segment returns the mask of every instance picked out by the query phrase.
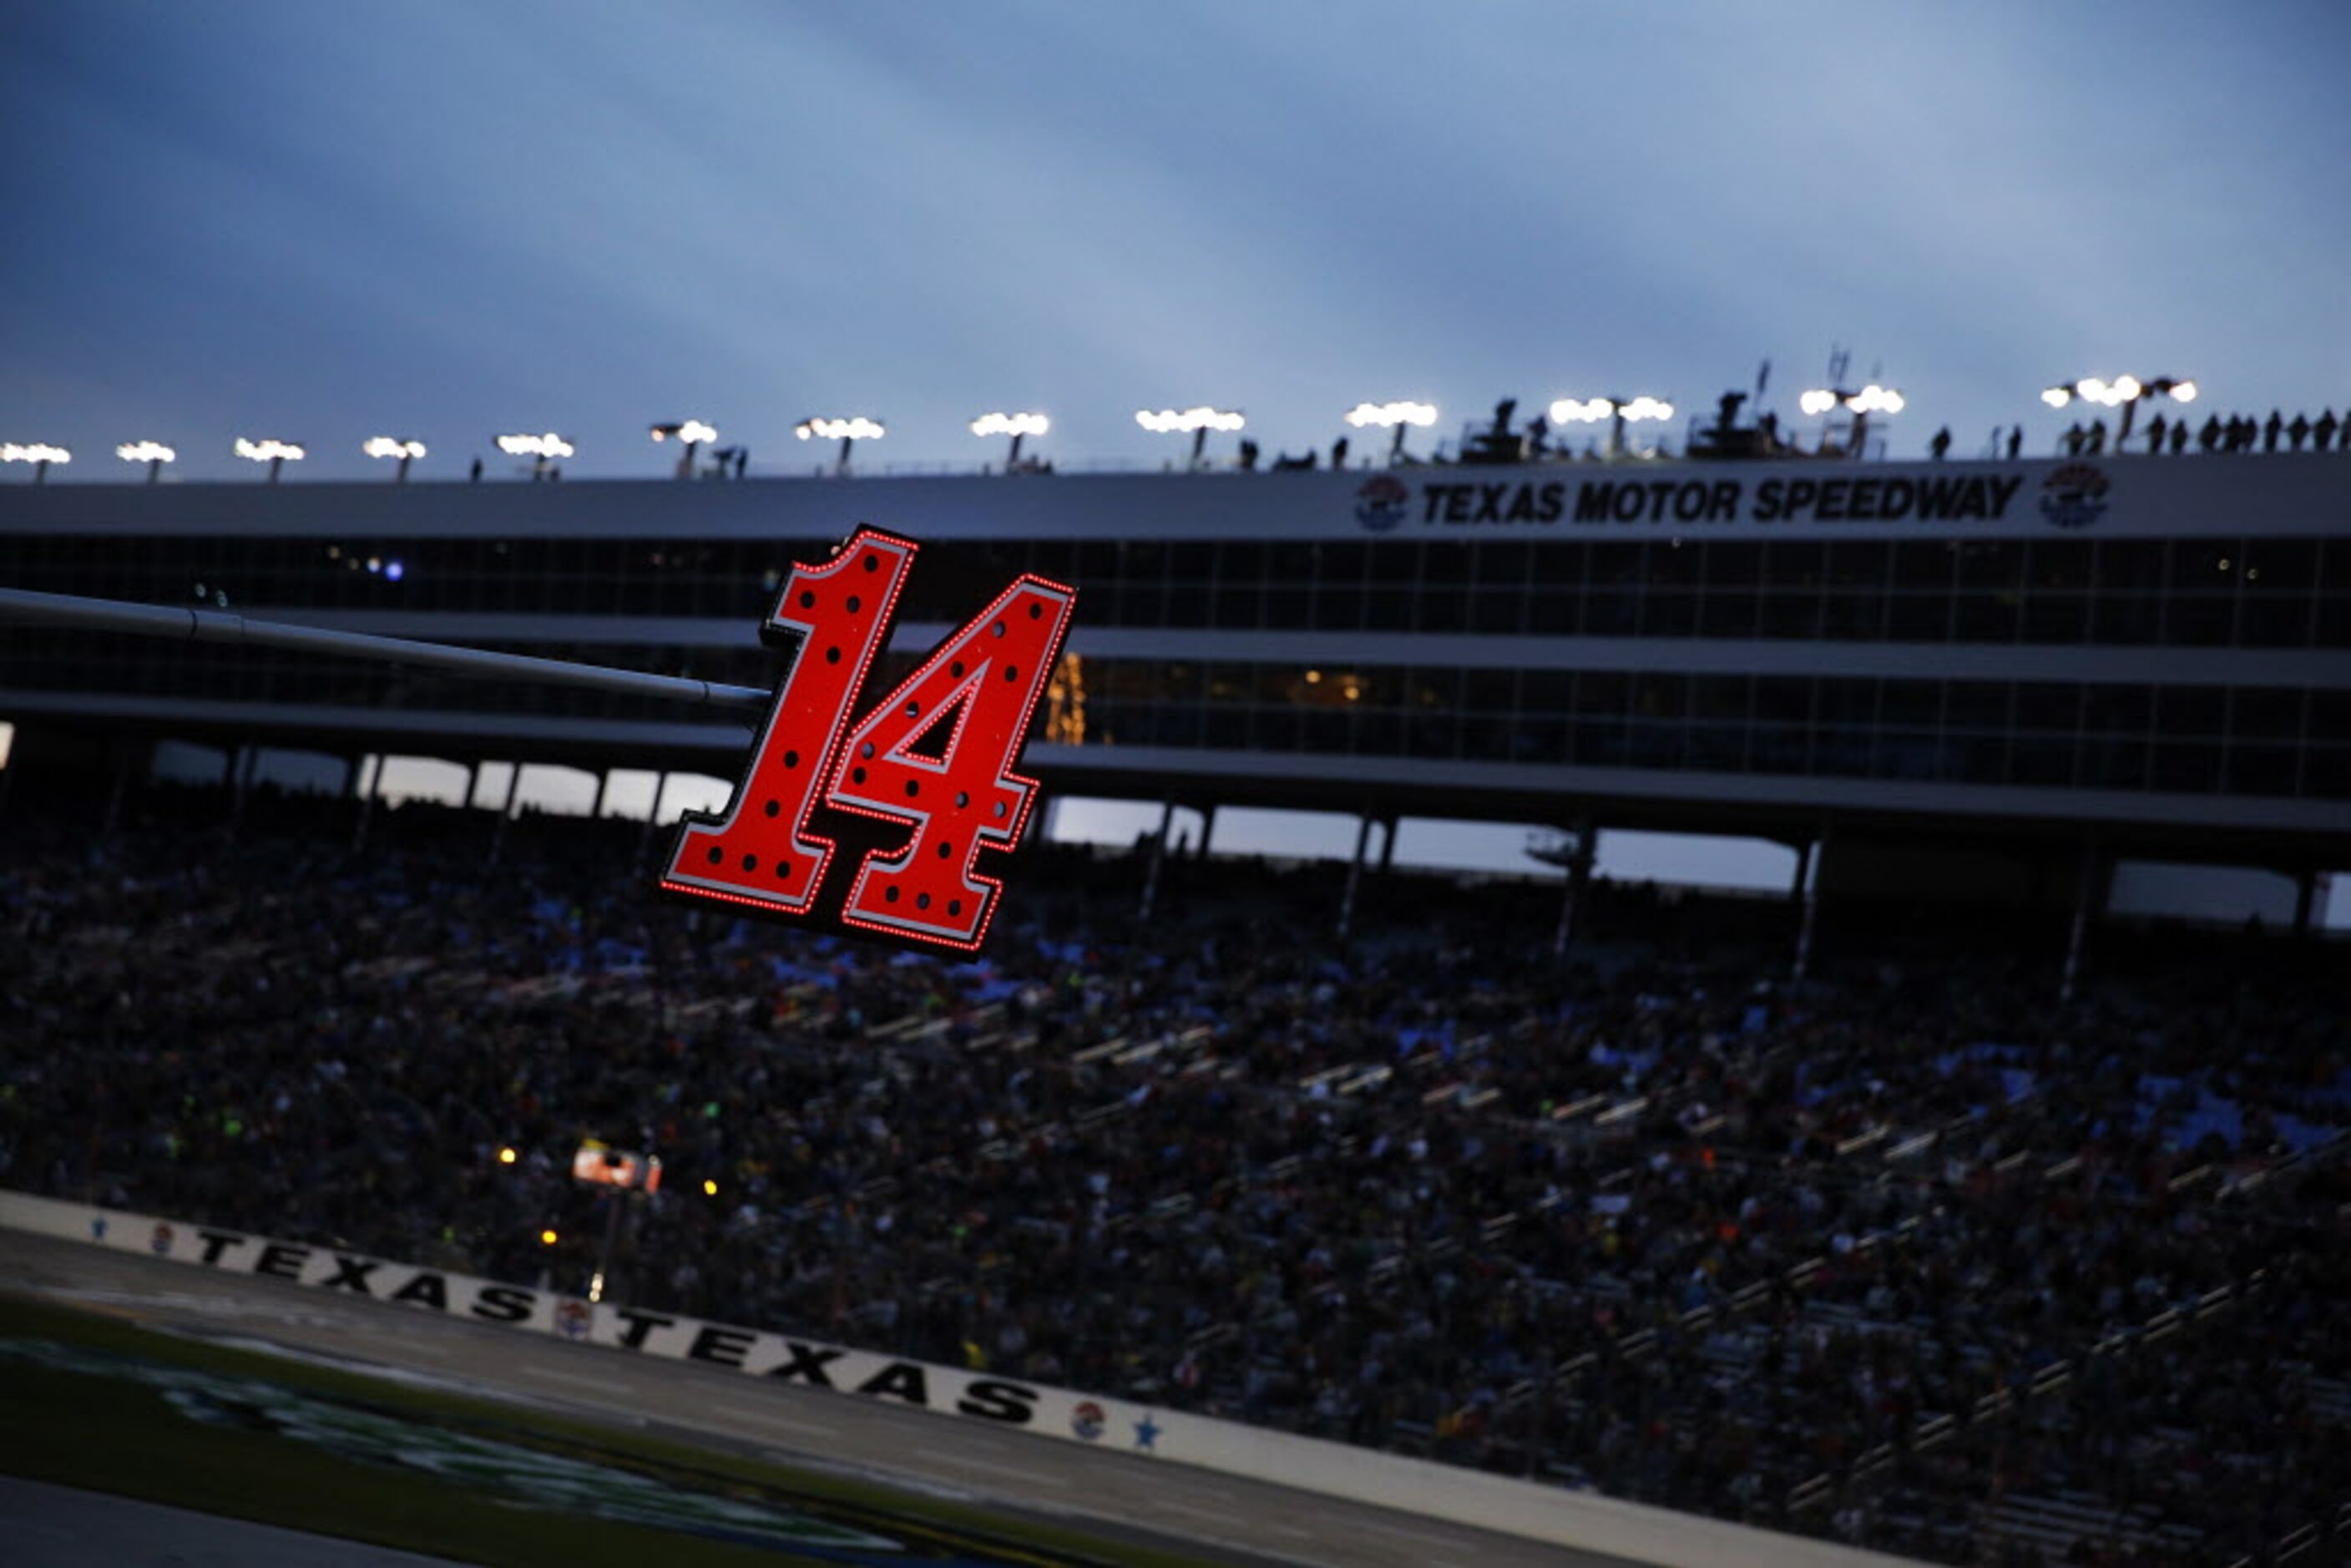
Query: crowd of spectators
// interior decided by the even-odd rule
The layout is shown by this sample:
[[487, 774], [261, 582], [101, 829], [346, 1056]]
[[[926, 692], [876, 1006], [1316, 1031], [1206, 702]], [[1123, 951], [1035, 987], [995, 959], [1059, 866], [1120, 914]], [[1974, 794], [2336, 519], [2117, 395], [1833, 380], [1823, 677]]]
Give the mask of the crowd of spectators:
[[[2279, 449], [2351, 452], [2351, 417], [2340, 420], [2330, 407], [2314, 419], [2301, 412], [2289, 420], [2273, 408], [2265, 420], [2251, 414], [2210, 415], [2194, 429], [2186, 416], [2168, 421], [2161, 412], [2154, 415], [2138, 434], [2148, 455], [2183, 455], [2191, 443], [2203, 454], [2276, 453]], [[2103, 419], [2070, 424], [2058, 442], [2061, 452], [2067, 456], [2098, 455], [2108, 448], [2108, 433]], [[2119, 454], [2131, 438], [2126, 431], [2117, 433], [2113, 444]]]
[[411, 806], [378, 816], [360, 850], [337, 802], [255, 801], [232, 820], [215, 794], [147, 789], [107, 833], [20, 798], [0, 836], [0, 1183], [577, 1291], [597, 1262], [611, 1192], [570, 1181], [570, 1154], [590, 1135], [661, 1156], [666, 1183], [630, 1218], [618, 1291], [643, 1305], [790, 1331], [1956, 1562], [2261, 1562], [2351, 1500], [2351, 1278], [2341, 1155], [2351, 1118], [2351, 988], [2315, 944], [2157, 933], [2106, 938], [2079, 1006], [2053, 1009], [2054, 939], [2027, 958], [1966, 927], [1824, 919], [1815, 978], [1789, 987], [1785, 910], [1597, 887], [1573, 964], [1550, 953], [1555, 892], [1375, 877], [1345, 947], [1332, 939], [1336, 872], [1190, 860], [1168, 867], [1149, 927], [1135, 919], [1140, 865], [1052, 846], [1030, 852], [985, 958], [952, 965], [655, 902], [635, 825], [528, 818], [497, 842], [483, 815]]

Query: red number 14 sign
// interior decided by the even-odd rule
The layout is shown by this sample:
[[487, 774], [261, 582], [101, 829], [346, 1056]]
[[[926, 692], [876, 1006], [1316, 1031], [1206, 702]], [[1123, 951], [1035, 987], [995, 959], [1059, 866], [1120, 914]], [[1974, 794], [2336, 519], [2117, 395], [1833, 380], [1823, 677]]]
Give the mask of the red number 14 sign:
[[806, 920], [817, 910], [838, 845], [814, 827], [820, 806], [904, 828], [903, 846], [865, 852], [837, 911], [842, 925], [918, 947], [975, 950], [984, 940], [1002, 884], [976, 869], [981, 850], [1008, 851], [1019, 842], [1037, 786], [1016, 772], [1033, 714], [1060, 653], [1077, 596], [1072, 589], [1025, 574], [950, 635], [862, 718], [852, 715], [873, 660], [885, 645], [898, 599], [920, 548], [912, 540], [862, 528], [822, 564], [796, 564], [760, 633], [768, 643], [798, 647], [726, 814], [687, 813], [661, 884], [667, 892], [740, 904], [773, 916]]

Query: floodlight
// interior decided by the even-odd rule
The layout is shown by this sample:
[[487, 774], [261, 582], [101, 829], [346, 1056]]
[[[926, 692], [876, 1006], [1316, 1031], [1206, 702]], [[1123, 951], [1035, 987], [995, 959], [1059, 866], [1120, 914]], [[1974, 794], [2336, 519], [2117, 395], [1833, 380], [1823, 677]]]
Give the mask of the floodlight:
[[974, 435], [984, 437], [1000, 435], [1010, 437], [1006, 467], [1008, 474], [1019, 466], [1021, 443], [1027, 435], [1043, 435], [1050, 431], [1050, 419], [1042, 413], [1031, 412], [991, 412], [970, 422], [969, 429]]
[[1134, 416], [1138, 425], [1149, 432], [1164, 434], [1191, 433], [1193, 438], [1189, 462], [1193, 467], [1200, 465], [1207, 434], [1212, 431], [1238, 432], [1246, 426], [1245, 415], [1237, 411], [1223, 411], [1206, 404], [1185, 409], [1138, 410]]
[[0, 444], [0, 463], [30, 463], [35, 466], [34, 483], [44, 483], [49, 465], [70, 463], [69, 449], [45, 443], [17, 444]]
[[804, 441], [820, 438], [841, 442], [835, 471], [845, 476], [849, 472], [852, 449], [855, 441], [880, 439], [887, 434], [884, 423], [860, 415], [848, 417], [812, 417], [801, 420], [794, 428], [795, 437]]
[[254, 462], [269, 464], [268, 481], [275, 484], [279, 478], [284, 464], [288, 461], [301, 461], [307, 455], [301, 444], [268, 438], [256, 441], [239, 436], [233, 444], [235, 455]]

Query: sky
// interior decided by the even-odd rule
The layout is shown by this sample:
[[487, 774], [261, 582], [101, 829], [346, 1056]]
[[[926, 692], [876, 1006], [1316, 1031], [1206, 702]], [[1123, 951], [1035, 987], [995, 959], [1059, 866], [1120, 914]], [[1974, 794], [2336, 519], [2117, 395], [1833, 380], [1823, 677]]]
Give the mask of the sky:
[[1515, 397], [1657, 394], [1694, 413], [1772, 361], [1771, 400], [1787, 419], [1835, 347], [1909, 399], [1888, 437], [1900, 455], [1948, 423], [1962, 454], [2016, 422], [2041, 450], [2064, 423], [2035, 393], [2080, 375], [2193, 375], [2217, 410], [2351, 404], [2350, 8], [2335, 0], [2134, 4], [1382, 3], [682, 4], [1, 0], [0, 440], [66, 444], [76, 460], [50, 481], [129, 480], [116, 442], [168, 441], [185, 479], [246, 477], [235, 435], [305, 442], [304, 478], [384, 476], [358, 449], [375, 434], [425, 440], [418, 478], [457, 477], [496, 431], [558, 429], [579, 446], [569, 475], [657, 477], [668, 469], [646, 426], [694, 415], [750, 449], [754, 472], [792, 472], [828, 455], [789, 436], [802, 416], [867, 414], [890, 427], [862, 464], [970, 465], [1001, 453], [966, 426], [988, 409], [1039, 409], [1056, 421], [1038, 448], [1067, 465], [1165, 463], [1185, 440], [1138, 429], [1135, 409], [1209, 402], [1245, 411], [1266, 454], [1327, 446], [1357, 401], [1416, 397], [1444, 411], [1422, 446]]

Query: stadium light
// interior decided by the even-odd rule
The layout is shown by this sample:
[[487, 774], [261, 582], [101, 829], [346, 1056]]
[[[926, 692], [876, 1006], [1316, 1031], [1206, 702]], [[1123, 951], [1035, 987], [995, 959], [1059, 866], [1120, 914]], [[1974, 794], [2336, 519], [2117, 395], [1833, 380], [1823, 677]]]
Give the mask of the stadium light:
[[405, 483], [412, 461], [426, 455], [427, 448], [421, 441], [378, 435], [362, 444], [362, 454], [376, 459], [392, 458], [397, 460], [395, 481]]
[[1607, 454], [1613, 458], [1624, 453], [1625, 428], [1628, 423], [1669, 421], [1677, 412], [1671, 402], [1644, 394], [1628, 399], [1598, 397], [1583, 400], [1564, 398], [1552, 402], [1549, 413], [1552, 423], [1584, 423], [1610, 421], [1612, 432]]
[[651, 425], [650, 430], [651, 439], [657, 444], [669, 439], [679, 441], [684, 448], [677, 468], [676, 478], [691, 479], [695, 455], [701, 445], [716, 441], [718, 434], [716, 428], [699, 419], [688, 419], [684, 421]]
[[557, 433], [548, 432], [541, 434], [508, 434], [496, 436], [496, 441], [499, 450], [510, 455], [528, 455], [534, 459], [532, 477], [535, 483], [547, 476], [550, 460], [571, 457], [576, 449]]
[[258, 441], [239, 437], [234, 444], [235, 455], [255, 462], [266, 462], [269, 465], [268, 482], [277, 483], [284, 464], [288, 461], [299, 461], [305, 458], [306, 451], [300, 444], [267, 438]]
[[1343, 416], [1346, 423], [1354, 428], [1381, 427], [1393, 429], [1388, 462], [1393, 465], [1402, 457], [1404, 443], [1409, 426], [1431, 426], [1436, 421], [1438, 410], [1432, 404], [1410, 401], [1400, 401], [1376, 404], [1366, 401], [1358, 404]]
[[1031, 434], [1042, 436], [1050, 431], [1050, 419], [1042, 413], [1029, 412], [1010, 413], [992, 412], [971, 421], [969, 428], [974, 436], [1009, 435], [1010, 441], [1007, 462], [1007, 473], [1018, 470], [1022, 438]]
[[539, 1235], [539, 1240], [543, 1246], [551, 1247], [557, 1244], [559, 1239], [557, 1231], [550, 1228], [542, 1229]]
[[837, 439], [841, 444], [837, 462], [837, 473], [845, 476], [849, 472], [852, 449], [856, 441], [879, 439], [886, 435], [886, 426], [881, 422], [862, 416], [846, 417], [812, 417], [800, 421], [794, 428], [795, 434], [799, 440]]
[[1907, 402], [1899, 392], [1871, 382], [1857, 391], [1842, 387], [1809, 389], [1799, 395], [1799, 407], [1805, 415], [1823, 415], [1842, 406], [1853, 415], [1849, 451], [1856, 456], [1864, 452], [1869, 416], [1874, 413], [1895, 414], [1903, 411]]
[[2110, 380], [2092, 376], [2049, 387], [2041, 393], [2042, 401], [2052, 409], [2064, 410], [2076, 396], [2085, 402], [2122, 411], [2115, 444], [2118, 449], [2130, 434], [2137, 402], [2146, 398], [2165, 395], [2182, 404], [2195, 401], [2200, 392], [2195, 382], [2189, 378], [2158, 377], [2144, 381], [2126, 374]]
[[142, 462], [148, 465], [147, 484], [158, 483], [162, 465], [176, 461], [176, 451], [168, 445], [152, 441], [141, 441], [119, 444], [115, 450], [117, 457], [127, 462]]
[[1207, 405], [1197, 405], [1186, 410], [1163, 409], [1156, 411], [1142, 410], [1135, 413], [1135, 420], [1142, 428], [1154, 433], [1190, 433], [1193, 436], [1190, 462], [1192, 467], [1200, 465], [1207, 436], [1211, 431], [1238, 432], [1247, 425], [1244, 414], [1237, 411], [1222, 411]]
[[715, 1197], [718, 1192], [718, 1185], [715, 1179], [705, 1178], [702, 1184], [702, 1188], [705, 1197]]
[[517, 1150], [510, 1146], [502, 1146], [498, 1152], [497, 1158], [500, 1165], [510, 1166], [516, 1164], [518, 1157]]
[[63, 464], [70, 462], [70, 452], [67, 449], [44, 443], [20, 444], [0, 444], [0, 462], [34, 464], [34, 480], [36, 484], [45, 483], [48, 466], [53, 463]]

